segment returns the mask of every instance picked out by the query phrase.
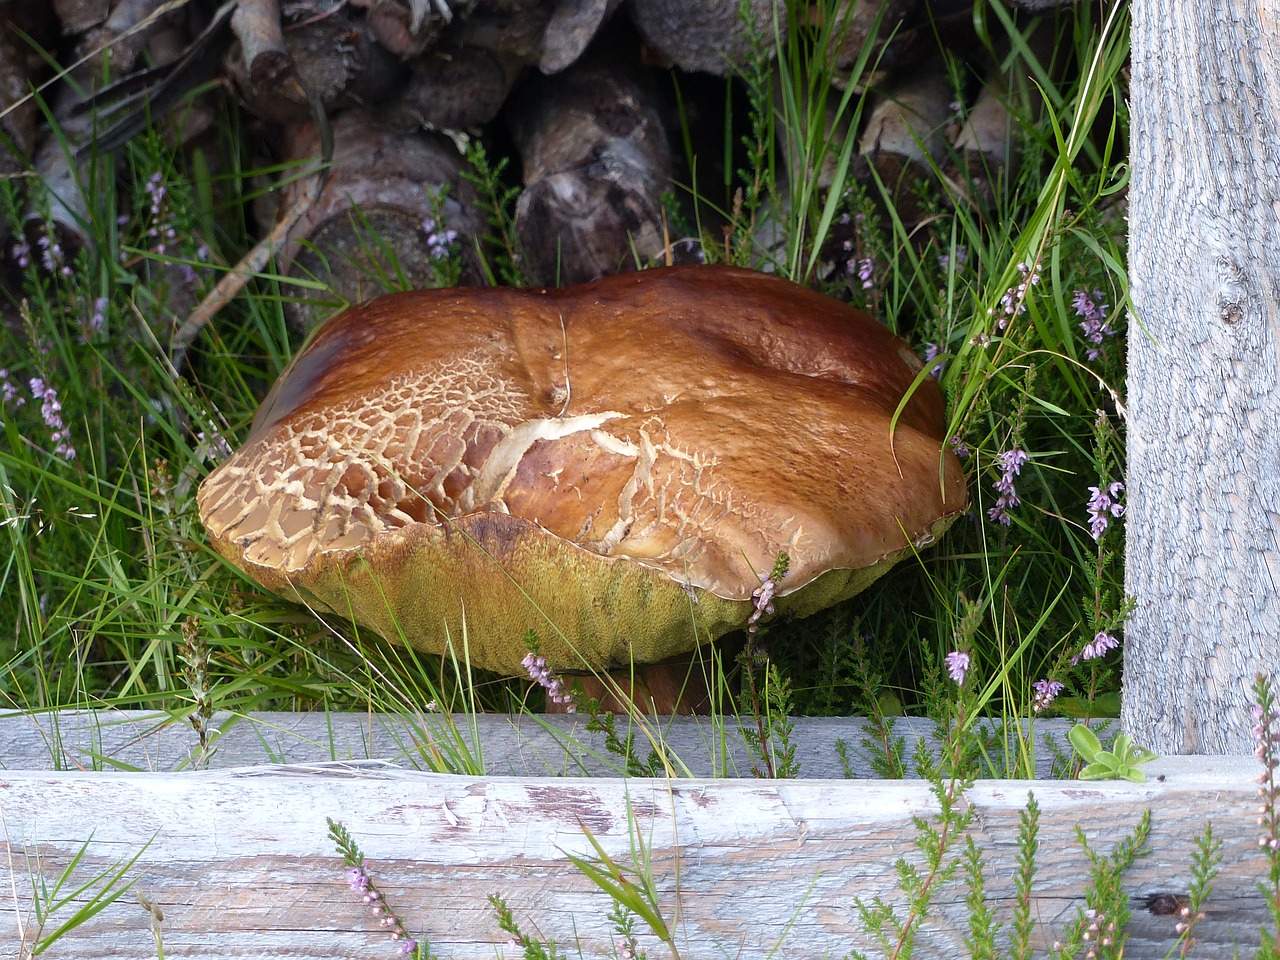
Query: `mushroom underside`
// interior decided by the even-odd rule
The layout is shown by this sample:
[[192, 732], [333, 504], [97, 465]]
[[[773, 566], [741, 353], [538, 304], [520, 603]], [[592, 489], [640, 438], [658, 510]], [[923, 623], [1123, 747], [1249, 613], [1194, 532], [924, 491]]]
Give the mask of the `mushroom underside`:
[[[619, 558], [601, 557], [554, 536], [527, 520], [502, 514], [479, 513], [442, 524], [415, 524], [377, 536], [363, 551], [329, 553], [304, 571], [289, 575], [272, 568], [248, 569], [257, 581], [321, 612], [334, 612], [390, 639], [429, 653], [454, 656], [475, 666], [509, 674], [519, 674], [529, 629], [537, 634], [541, 654], [557, 669], [604, 669], [663, 660], [745, 627], [754, 608], [751, 600], [732, 600], [676, 580], [665, 572]], [[779, 616], [806, 617], [861, 592], [916, 548], [906, 545], [859, 569], [831, 569], [802, 587], [778, 595], [773, 604]], [[956, 517], [951, 514], [934, 522], [915, 540], [924, 544], [941, 536]], [[231, 560], [243, 563], [233, 549], [222, 549]]]

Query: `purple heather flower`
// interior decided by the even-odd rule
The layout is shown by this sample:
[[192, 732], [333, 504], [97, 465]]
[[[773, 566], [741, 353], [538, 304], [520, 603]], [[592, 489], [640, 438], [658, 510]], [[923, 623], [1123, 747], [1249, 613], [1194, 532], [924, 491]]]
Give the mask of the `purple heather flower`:
[[21, 406], [25, 403], [25, 399], [21, 394], [10, 378], [10, 374], [7, 368], [0, 368], [0, 398], [6, 406], [11, 405], [15, 407]]
[[1108, 527], [1110, 518], [1118, 518], [1124, 514], [1125, 506], [1117, 501], [1126, 487], [1122, 482], [1112, 482], [1105, 490], [1096, 486], [1090, 486], [1091, 495], [1087, 505], [1092, 536], [1095, 540], [1099, 540]]
[[[933, 361], [943, 352], [941, 348], [937, 343], [931, 341], [924, 344], [924, 353], [923, 360], [927, 364]], [[930, 375], [937, 379], [941, 377], [946, 365], [946, 360], [944, 359], [933, 364], [930, 370]]]
[[167, 251], [169, 243], [177, 239], [177, 231], [171, 223], [164, 222], [164, 203], [167, 191], [162, 174], [158, 171], [151, 174], [144, 187], [151, 200], [149, 212], [150, 220], [146, 235], [154, 241], [151, 245], [152, 252], [162, 255]]
[[1011, 524], [1011, 517], [1008, 510], [1020, 504], [1013, 479], [1020, 474], [1021, 466], [1028, 462], [1030, 456], [1024, 451], [1016, 447], [997, 455], [996, 460], [1001, 469], [1001, 477], [992, 485], [999, 495], [995, 504], [988, 511], [989, 518], [993, 521], [1007, 526]]
[[458, 234], [455, 230], [443, 229], [432, 217], [425, 217], [422, 222], [422, 230], [427, 234], [426, 241], [428, 248], [428, 255], [434, 259], [443, 259], [449, 256], [451, 247], [457, 239]]
[[1034, 693], [1032, 708], [1035, 713], [1040, 713], [1053, 702], [1062, 691], [1064, 686], [1061, 682], [1047, 679], [1042, 679], [1035, 682], [1032, 686]]
[[971, 451], [963, 439], [959, 435], [955, 435], [949, 438], [948, 443], [952, 446], [957, 457], [963, 460], [971, 456]]
[[28, 243], [24, 240], [18, 240], [12, 244], [10, 251], [12, 258], [20, 269], [25, 269], [30, 266], [31, 261], [30, 257], [31, 253], [31, 249]]
[[959, 685], [963, 685], [971, 662], [969, 654], [958, 651], [951, 651], [944, 659], [950, 678]]
[[938, 266], [945, 271], [953, 264], [957, 270], [963, 268], [967, 262], [968, 252], [966, 245], [957, 245], [951, 253], [940, 254], [937, 258]]
[[54, 454], [68, 461], [76, 459], [77, 453], [70, 441], [70, 433], [62, 421], [61, 414], [62, 407], [58, 399], [56, 390], [38, 377], [32, 377], [28, 383], [33, 397], [42, 402], [42, 418], [51, 431], [51, 441], [54, 443]]
[[37, 239], [37, 244], [41, 252], [41, 262], [48, 274], [59, 273], [65, 276], [70, 276], [73, 272], [70, 266], [65, 263], [64, 252], [60, 245], [50, 234], [47, 228]]
[[1263, 772], [1255, 779], [1259, 786], [1258, 793], [1261, 803], [1258, 809], [1257, 825], [1263, 829], [1258, 840], [1258, 846], [1270, 852], [1280, 850], [1280, 818], [1277, 814], [1277, 802], [1280, 798], [1280, 788], [1277, 784], [1276, 771], [1280, 764], [1280, 719], [1266, 681], [1260, 679], [1254, 687], [1255, 693], [1263, 699], [1262, 703], [1255, 704], [1252, 709], [1254, 750], [1255, 757], [1263, 767]]
[[1086, 349], [1086, 355], [1090, 361], [1097, 360], [1101, 354], [1099, 347], [1106, 338], [1116, 335], [1107, 320], [1108, 305], [1103, 301], [1103, 291], [1095, 289], [1091, 296], [1084, 290], [1076, 290], [1073, 295], [1072, 306], [1078, 316], [1082, 318], [1080, 327], [1086, 340], [1096, 346]]
[[859, 280], [861, 281], [862, 289], [869, 290], [874, 287], [873, 270], [874, 266], [872, 258], [868, 257], [856, 261], [856, 272]]
[[210, 437], [205, 431], [201, 431], [196, 434], [197, 450], [212, 463], [216, 464], [230, 458], [233, 452], [228, 440], [219, 432]]
[[760, 574], [761, 585], [752, 592], [752, 600], [754, 609], [748, 620], [748, 633], [755, 634], [759, 628], [759, 620], [766, 615], [772, 615], [775, 611], [773, 600], [775, 596], [777, 584], [771, 575]]
[[363, 865], [347, 866], [346, 873], [347, 881], [351, 890], [358, 895], [363, 903], [368, 906], [372, 915], [378, 918], [378, 924], [389, 932], [392, 940], [398, 943], [397, 951], [402, 955], [416, 954], [418, 947], [417, 941], [410, 937], [398, 916], [386, 902]]
[[145, 185], [145, 190], [151, 198], [151, 204], [150, 211], [153, 217], [157, 217], [161, 213], [162, 203], [166, 193], [166, 189], [161, 172], [157, 171], [151, 174]]
[[350, 888], [354, 892], [364, 894], [369, 891], [370, 879], [363, 867], [357, 866], [347, 868], [347, 877]]
[[1002, 331], [1007, 327], [1011, 319], [1024, 313], [1026, 308], [1025, 303], [1029, 288], [1039, 283], [1040, 277], [1038, 271], [1034, 270], [1024, 262], [1016, 265], [1022, 280], [1015, 286], [1010, 288], [1004, 293], [998, 306], [989, 312], [993, 315], [998, 315], [996, 329]]
[[530, 678], [545, 689], [549, 700], [558, 704], [567, 705], [567, 712], [575, 712], [571, 694], [564, 689], [563, 681], [550, 670], [544, 657], [528, 652], [523, 659], [522, 663]]
[[1085, 645], [1079, 654], [1072, 658], [1072, 664], [1076, 664], [1083, 660], [1090, 660], [1100, 658], [1113, 649], [1119, 647], [1119, 639], [1103, 631], [1099, 631], [1095, 635], [1093, 640]]
[[427, 239], [430, 250], [430, 255], [435, 259], [444, 259], [449, 255], [450, 249], [457, 239], [458, 233], [454, 230], [446, 230], [438, 234], [430, 234]]
[[107, 297], [99, 297], [94, 300], [93, 311], [88, 322], [88, 329], [91, 335], [96, 335], [101, 334], [105, 328], [106, 318], [106, 314], [109, 303]]

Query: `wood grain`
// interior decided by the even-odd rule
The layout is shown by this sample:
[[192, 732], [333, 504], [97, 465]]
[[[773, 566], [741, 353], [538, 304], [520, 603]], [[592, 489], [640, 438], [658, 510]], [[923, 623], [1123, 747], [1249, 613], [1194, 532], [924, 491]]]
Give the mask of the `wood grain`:
[[1271, 185], [1280, 171], [1280, 51], [1275, 4], [1182, 5], [1140, 0], [1132, 3], [1132, 179], [1129, 221], [1132, 308], [1141, 330], [1129, 339], [1126, 541], [1126, 593], [1136, 601], [1125, 627], [1124, 729], [1165, 753], [1242, 752], [1251, 748], [1250, 684], [1258, 671], [1273, 673], [1280, 658], [1280, 542], [1276, 538], [1280, 503], [1280, 231]]
[[[65, 711], [42, 714], [0, 710], [0, 770], [167, 772], [267, 763], [304, 763], [381, 759], [409, 769], [459, 773], [463, 766], [433, 764], [432, 753], [445, 753], [459, 737], [473, 754], [483, 757], [483, 772], [493, 775], [538, 777], [619, 775], [620, 761], [608, 753], [603, 735], [587, 730], [585, 716], [483, 715], [474, 716], [294, 713], [216, 714], [206, 726], [210, 750], [202, 751], [197, 732], [182, 718], [149, 711]], [[652, 748], [649, 731], [660, 737], [677, 775], [707, 778], [751, 777], [753, 759], [744, 742], [743, 725], [730, 718], [720, 726], [707, 717], [684, 717], [630, 725], [619, 717], [617, 734], [635, 738], [637, 758], [645, 762]], [[861, 718], [796, 718], [792, 737], [799, 776], [812, 779], [871, 778], [876, 776], [862, 741], [871, 731]], [[1035, 727], [1039, 776], [1050, 777], [1054, 750], [1071, 751], [1065, 737], [1068, 721], [1038, 721]], [[908, 758], [919, 740], [934, 750], [933, 723], [919, 718], [897, 718], [893, 736], [903, 738]], [[840, 759], [839, 744], [845, 744], [849, 771]]]
[[[896, 898], [894, 859], [912, 855], [910, 816], [928, 815], [934, 804], [921, 782], [719, 781], [477, 778], [427, 774], [380, 766], [337, 764], [236, 769], [176, 775], [9, 773], [0, 780], [0, 806], [18, 915], [29, 919], [30, 874], [53, 879], [86, 840], [92, 840], [76, 876], [87, 878], [146, 847], [131, 873], [141, 893], [160, 908], [166, 955], [210, 958], [393, 955], [371, 916], [346, 887], [340, 862], [326, 837], [326, 817], [343, 820], [366, 852], [370, 871], [411, 930], [423, 932], [441, 958], [492, 958], [505, 941], [485, 903], [489, 893], [502, 893], [525, 925], [572, 951], [575, 935], [588, 955], [610, 954], [609, 901], [571, 868], [566, 854], [591, 852], [582, 830], [588, 827], [614, 858], [631, 860], [627, 804], [649, 847], [663, 905], [685, 955], [765, 956], [777, 943], [788, 957], [821, 957], [869, 945], [854, 920], [854, 898]], [[1007, 917], [1019, 810], [1033, 789], [1042, 808], [1040, 874], [1034, 907], [1044, 947], [1080, 907], [1086, 859], [1073, 835], [1077, 825], [1104, 850], [1137, 822], [1143, 808], [1154, 810], [1153, 854], [1141, 859], [1128, 876], [1137, 906], [1155, 892], [1186, 892], [1192, 839], [1210, 814], [1226, 844], [1216, 909], [1202, 927], [1202, 956], [1252, 939], [1264, 907], [1254, 882], [1264, 869], [1253, 838], [1253, 789], [1246, 779], [1214, 768], [1207, 776], [1171, 773], [1164, 784], [1088, 786], [1076, 783], [981, 782], [968, 793], [977, 813], [974, 831], [988, 853], [988, 898]], [[149, 915], [127, 897], [52, 946], [46, 957], [154, 957]], [[967, 912], [958, 884], [941, 890], [934, 919], [922, 931], [922, 957], [959, 957]], [[1162, 956], [1173, 942], [1172, 919], [1138, 912], [1126, 958]], [[650, 936], [641, 944], [661, 955]]]
[[[326, 817], [344, 821], [365, 852], [372, 876], [413, 932], [424, 935], [440, 958], [514, 957], [485, 900], [493, 892], [506, 897], [525, 929], [553, 939], [569, 954], [613, 956], [608, 899], [569, 865], [567, 854], [589, 854], [585, 826], [620, 863], [633, 860], [628, 805], [651, 853], [656, 883], [683, 956], [763, 956], [824, 957], [870, 947], [855, 918], [854, 899], [880, 896], [898, 904], [894, 861], [914, 859], [912, 818], [935, 810], [928, 786], [918, 781], [645, 780], [439, 775], [374, 761], [323, 764], [266, 765], [180, 773], [92, 773], [15, 770], [0, 774], [0, 817], [9, 876], [0, 878], [21, 931], [32, 932], [32, 878], [52, 881], [88, 840], [76, 878], [85, 880], [142, 850], [128, 877], [161, 912], [164, 955], [201, 958], [394, 956], [394, 947], [346, 885], [339, 859], [326, 836]], [[1195, 956], [1250, 956], [1265, 910], [1257, 885], [1265, 867], [1256, 843], [1254, 765], [1251, 758], [1183, 758], [1158, 761], [1147, 785], [981, 780], [966, 796], [975, 813], [971, 831], [986, 853], [987, 896], [1001, 918], [1009, 918], [1018, 818], [1030, 791], [1043, 809], [1034, 909], [1040, 948], [1048, 947], [1083, 904], [1087, 860], [1075, 836], [1077, 826], [1104, 854], [1151, 809], [1150, 849], [1126, 875], [1134, 914], [1125, 958], [1163, 957], [1174, 943], [1173, 919], [1147, 909], [1152, 896], [1186, 894], [1194, 841], [1209, 818], [1223, 843], [1223, 864]], [[156, 957], [150, 915], [128, 895], [51, 946], [44, 956], [123, 960]], [[961, 885], [941, 888], [931, 921], [922, 928], [918, 957], [962, 957], [968, 914]], [[317, 745], [375, 727], [383, 718], [314, 716], [291, 736]], [[19, 730], [38, 730], [32, 717], [0, 715], [0, 760], [13, 767]], [[124, 722], [98, 728], [101, 751], [120, 749]], [[167, 734], [134, 726], [134, 740], [156, 751]], [[255, 718], [260, 754], [279, 753], [262, 718]], [[86, 718], [58, 716], [65, 741]], [[646, 933], [640, 945], [656, 957], [666, 952]]]

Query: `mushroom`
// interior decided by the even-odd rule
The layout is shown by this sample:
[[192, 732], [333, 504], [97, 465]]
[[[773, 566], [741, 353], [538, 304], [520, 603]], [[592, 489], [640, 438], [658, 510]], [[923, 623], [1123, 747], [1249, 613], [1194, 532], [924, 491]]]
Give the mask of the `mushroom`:
[[540, 637], [540, 653], [558, 670], [658, 662], [745, 626], [754, 611], [752, 598], [782, 553], [790, 562], [773, 599], [778, 612], [804, 617], [856, 594], [911, 552], [936, 540], [967, 504], [962, 467], [945, 444], [942, 394], [907, 344], [859, 310], [774, 276], [728, 267], [690, 266], [616, 275], [568, 289], [443, 289], [384, 295], [332, 318], [299, 353], [263, 402], [244, 445], [204, 481], [198, 495], [200, 518], [218, 552], [265, 587], [427, 652], [452, 651], [477, 666], [519, 676], [530, 628]]

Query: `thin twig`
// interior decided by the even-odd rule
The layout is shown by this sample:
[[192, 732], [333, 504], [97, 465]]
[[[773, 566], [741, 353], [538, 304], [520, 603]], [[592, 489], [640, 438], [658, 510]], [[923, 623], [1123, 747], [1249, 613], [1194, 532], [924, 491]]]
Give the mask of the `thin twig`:
[[285, 210], [281, 218], [266, 237], [261, 240], [233, 267], [222, 277], [211, 292], [196, 307], [175, 332], [171, 340], [170, 354], [174, 368], [181, 368], [186, 351], [204, 326], [208, 324], [216, 314], [231, 302], [254, 276], [260, 274], [284, 246], [293, 228], [309, 211], [318, 198], [328, 176], [321, 170], [309, 177], [309, 181], [301, 196]]
[[175, 369], [182, 366], [186, 351], [199, 333], [219, 311], [231, 302], [255, 275], [260, 274], [285, 245], [291, 232], [318, 200], [327, 182], [333, 154], [333, 138], [326, 112], [318, 94], [298, 76], [295, 69], [294, 77], [307, 95], [320, 136], [321, 150], [321, 168], [309, 177], [301, 194], [282, 214], [280, 219], [267, 236], [262, 239], [233, 267], [222, 277], [214, 288], [175, 331], [170, 346], [170, 356]]

